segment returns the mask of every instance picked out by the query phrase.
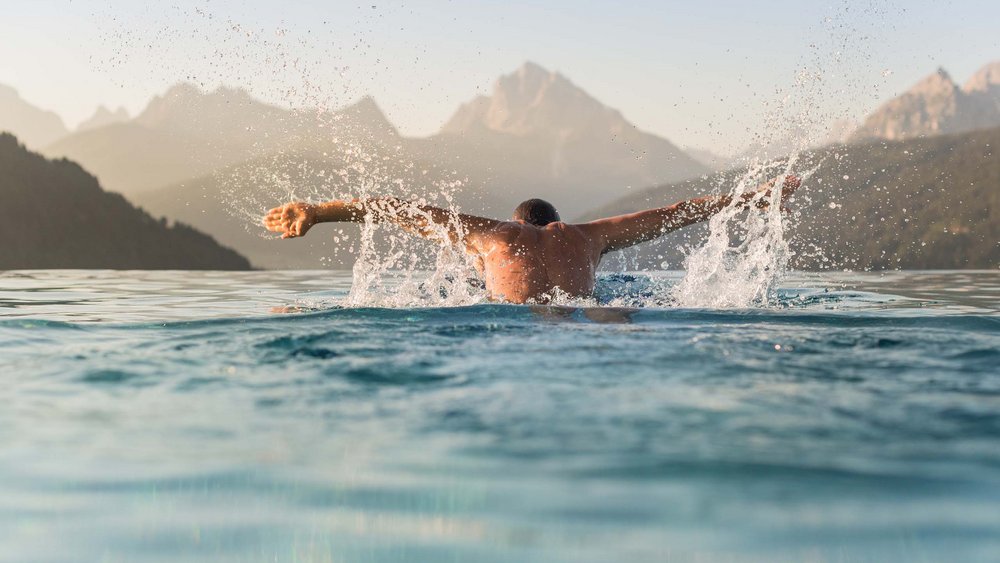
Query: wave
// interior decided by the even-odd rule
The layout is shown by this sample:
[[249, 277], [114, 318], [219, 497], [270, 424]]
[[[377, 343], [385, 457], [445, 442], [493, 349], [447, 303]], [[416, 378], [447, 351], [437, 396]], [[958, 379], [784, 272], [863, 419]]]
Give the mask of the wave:
[[[840, 327], [914, 327], [992, 332], [1000, 332], [1000, 316], [989, 314], [943, 314], [931, 311], [914, 313], [914, 309], [853, 309], [817, 311], [807, 299], [807, 304], [765, 309], [704, 309], [698, 308], [491, 304], [439, 307], [393, 308], [385, 307], [346, 307], [337, 305], [298, 313], [159, 322], [119, 323], [99, 323], [102, 329], [133, 330], [137, 329], [186, 330], [216, 327], [294, 324], [322, 322], [355, 321], [434, 325], [533, 324], [541, 322], [732, 325], [737, 324], [814, 325], [828, 325]], [[0, 319], [0, 330], [86, 330], [99, 326], [91, 322], [86, 323], [33, 319]], [[835, 295], [818, 302], [827, 305], [836, 300]]]

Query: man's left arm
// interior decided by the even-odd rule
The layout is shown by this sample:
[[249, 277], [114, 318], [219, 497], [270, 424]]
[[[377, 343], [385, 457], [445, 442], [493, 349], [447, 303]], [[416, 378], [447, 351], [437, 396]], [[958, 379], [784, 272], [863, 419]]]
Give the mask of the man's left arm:
[[[733, 203], [732, 195], [702, 197], [676, 203], [672, 205], [593, 221], [578, 226], [602, 245], [602, 253], [612, 252], [654, 239], [681, 228], [707, 220]], [[740, 204], [747, 205], [756, 199], [757, 208], [766, 208], [768, 204], [767, 197], [778, 179], [774, 179], [755, 191], [742, 194], [738, 198]], [[783, 181], [781, 200], [783, 204], [801, 184], [797, 176], [787, 176]], [[765, 197], [758, 197], [763, 193]]]

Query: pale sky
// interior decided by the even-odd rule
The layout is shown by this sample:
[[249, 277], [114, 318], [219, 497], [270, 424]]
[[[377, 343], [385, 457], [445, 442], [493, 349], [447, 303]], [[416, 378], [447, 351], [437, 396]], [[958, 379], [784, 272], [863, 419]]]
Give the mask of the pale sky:
[[246, 87], [256, 96], [281, 105], [303, 106], [321, 101], [335, 108], [370, 93], [404, 135], [423, 136], [435, 132], [461, 103], [489, 90], [495, 78], [530, 60], [562, 73], [602, 102], [619, 110], [638, 127], [682, 144], [731, 154], [744, 146], [771, 119], [808, 113], [804, 120], [813, 124], [858, 118], [941, 65], [961, 84], [982, 65], [1000, 58], [1000, 3], [995, 0], [941, 1], [700, 1], [581, 2], [577, 1], [370, 1], [363, 3], [322, 0], [181, 0], [146, 2], [115, 0], [0, 0], [0, 82], [16, 88], [27, 101], [60, 114], [71, 128], [101, 105], [126, 107], [133, 115], [171, 84], [187, 79], [210, 89], [220, 84]]

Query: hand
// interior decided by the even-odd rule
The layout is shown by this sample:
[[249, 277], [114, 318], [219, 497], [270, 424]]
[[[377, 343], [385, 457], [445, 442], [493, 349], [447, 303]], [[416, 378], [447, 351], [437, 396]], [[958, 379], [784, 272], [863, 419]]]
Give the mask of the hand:
[[274, 208], [267, 212], [263, 221], [265, 227], [270, 231], [281, 233], [281, 239], [303, 236], [316, 222], [316, 208], [313, 204], [298, 202], [290, 202], [280, 207]]

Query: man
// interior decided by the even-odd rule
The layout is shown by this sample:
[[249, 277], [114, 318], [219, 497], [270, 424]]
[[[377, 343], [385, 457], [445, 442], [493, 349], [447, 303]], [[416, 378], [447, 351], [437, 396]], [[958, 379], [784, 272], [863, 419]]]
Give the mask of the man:
[[[514, 303], [547, 302], [557, 290], [571, 296], [584, 297], [592, 295], [598, 265], [605, 254], [648, 241], [680, 228], [706, 220], [732, 203], [732, 198], [727, 195], [702, 197], [664, 207], [578, 224], [563, 223], [553, 205], [538, 199], [527, 200], [516, 207], [512, 220], [502, 221], [451, 212], [447, 210], [388, 197], [315, 204], [292, 202], [270, 210], [264, 218], [264, 227], [287, 238], [303, 236], [315, 224], [325, 222], [391, 222], [414, 234], [461, 246], [473, 259], [491, 298]], [[766, 208], [775, 179], [739, 197], [738, 205]], [[782, 206], [800, 185], [800, 179], [788, 175], [783, 182], [781, 200]]]

